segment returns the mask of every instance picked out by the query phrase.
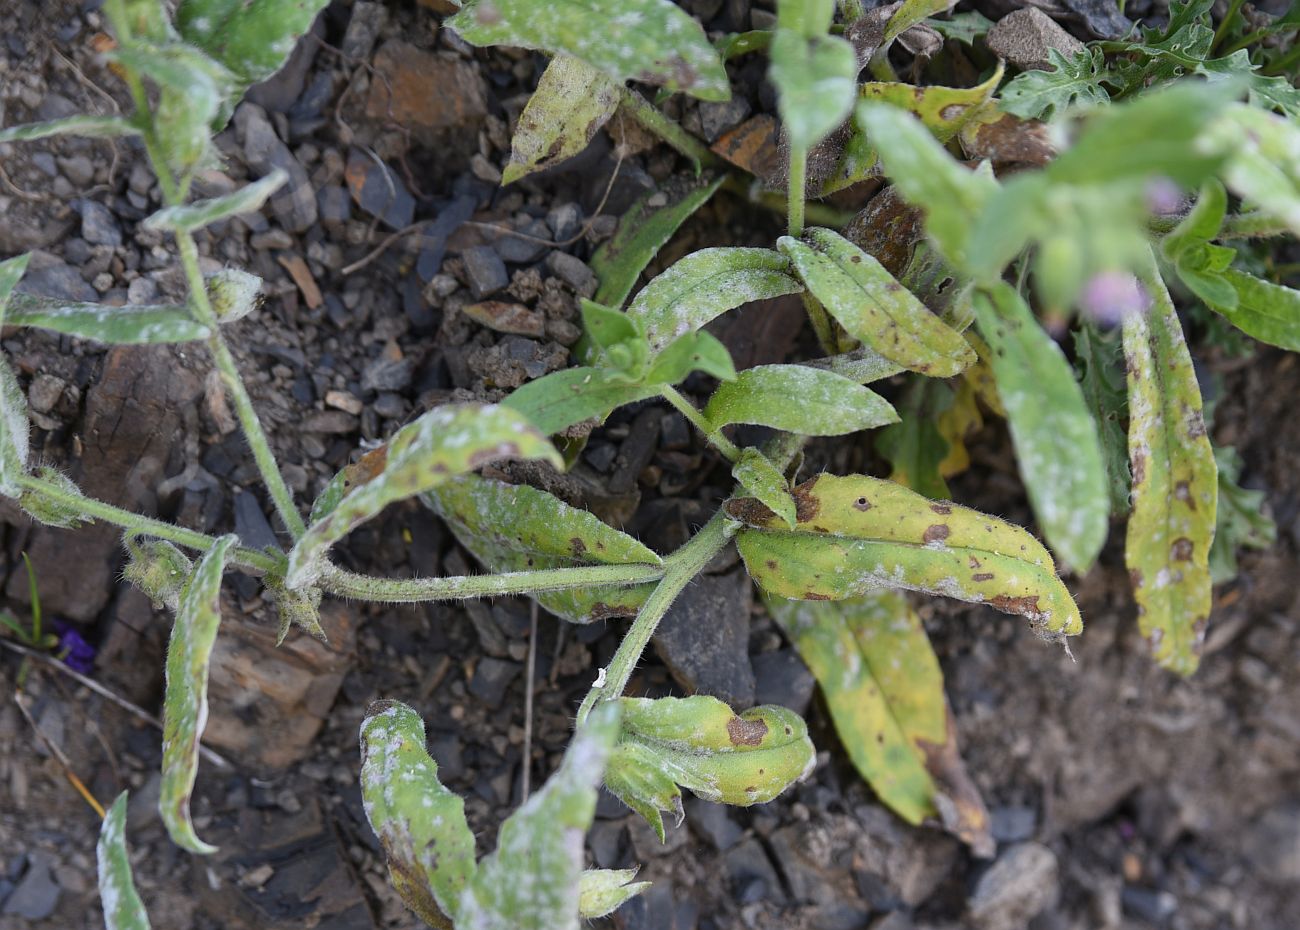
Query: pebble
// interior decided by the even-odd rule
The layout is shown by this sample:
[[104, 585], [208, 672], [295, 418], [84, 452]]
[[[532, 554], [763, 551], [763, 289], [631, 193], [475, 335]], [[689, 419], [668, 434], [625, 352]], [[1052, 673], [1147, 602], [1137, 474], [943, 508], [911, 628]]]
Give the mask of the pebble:
[[331, 390], [325, 394], [324, 401], [327, 406], [356, 415], [361, 414], [364, 405], [360, 400], [348, 392], [335, 390]]
[[38, 373], [33, 379], [28, 392], [28, 403], [31, 408], [40, 413], [49, 413], [61, 398], [66, 387], [66, 383], [61, 379], [47, 373]]
[[1161, 924], [1176, 912], [1178, 905], [1177, 897], [1168, 892], [1126, 885], [1121, 892], [1121, 903], [1124, 911], [1130, 915], [1151, 924]]
[[368, 60], [376, 42], [387, 21], [387, 10], [383, 2], [367, 2], [361, 0], [352, 6], [352, 12], [340, 48], [342, 55], [355, 61]]
[[748, 99], [742, 94], [734, 94], [730, 100], [722, 102], [706, 102], [699, 105], [698, 112], [702, 132], [708, 142], [713, 143], [727, 131], [738, 125], [749, 116], [751, 108]]
[[597, 284], [594, 274], [586, 264], [568, 253], [552, 251], [546, 259], [547, 268], [581, 295], [590, 298], [595, 292]]
[[133, 304], [146, 304], [154, 301], [158, 298], [159, 290], [156, 282], [152, 277], [140, 276], [132, 280], [128, 286], [128, 301]]
[[413, 363], [408, 357], [394, 358], [384, 355], [367, 363], [362, 372], [361, 386], [364, 391], [403, 391], [410, 385], [413, 375]]
[[407, 401], [399, 394], [390, 392], [384, 392], [377, 397], [373, 404], [373, 408], [379, 416], [389, 420], [399, 420], [406, 416], [408, 409]]
[[469, 691], [491, 709], [496, 709], [502, 704], [506, 690], [510, 684], [522, 671], [522, 667], [519, 663], [505, 661], [488, 656], [479, 660], [475, 668], [474, 674], [469, 684]]
[[477, 301], [503, 289], [509, 284], [509, 276], [504, 263], [496, 250], [489, 246], [477, 246], [463, 252], [462, 258], [471, 293]]
[[494, 331], [507, 334], [540, 338], [545, 333], [545, 321], [542, 315], [522, 305], [499, 301], [484, 301], [468, 305], [462, 309], [462, 313], [470, 319]]
[[688, 824], [694, 832], [709, 842], [720, 851], [726, 851], [739, 842], [745, 831], [732, 819], [727, 805], [708, 802], [697, 798], [689, 798], [685, 804]]
[[277, 537], [266, 517], [256, 496], [250, 491], [240, 491], [235, 494], [234, 501], [235, 531], [244, 546], [255, 549], [275, 548], [278, 544]]
[[1246, 856], [1252, 861], [1263, 876], [1281, 885], [1300, 885], [1300, 804], [1290, 803], [1272, 807], [1266, 810], [1245, 830], [1242, 845]]
[[581, 228], [584, 218], [582, 207], [576, 203], [567, 203], [556, 206], [546, 213], [546, 224], [550, 229], [556, 242], [564, 242], [576, 236]]
[[1067, 57], [1084, 49], [1084, 45], [1038, 8], [1029, 6], [1010, 13], [998, 21], [988, 32], [986, 41], [990, 50], [1022, 70], [1052, 70], [1048, 51], [1056, 50]]
[[726, 575], [703, 575], [684, 590], [660, 623], [654, 637], [656, 649], [680, 685], [690, 693], [704, 693], [718, 697], [738, 711], [753, 705], [755, 695], [755, 675], [748, 655], [751, 585], [744, 573], [733, 572]]
[[357, 418], [350, 414], [337, 410], [328, 410], [310, 414], [303, 419], [300, 428], [302, 432], [342, 435], [356, 433], [358, 426]]
[[57, 905], [61, 890], [51, 874], [51, 859], [46, 853], [34, 852], [29, 854], [27, 869], [12, 892], [5, 900], [2, 913], [31, 921], [44, 920], [53, 913]]
[[63, 174], [75, 185], [82, 188], [88, 187], [94, 181], [94, 166], [90, 159], [82, 154], [70, 157], [57, 159], [59, 166]]
[[1036, 829], [1037, 814], [1034, 808], [1025, 806], [1006, 806], [994, 808], [990, 811], [990, 828], [993, 838], [1000, 843], [1011, 843], [1026, 840], [1032, 837]]
[[789, 708], [802, 716], [810, 704], [816, 683], [815, 678], [794, 649], [784, 649], [753, 656], [752, 663], [755, 679], [755, 702], [759, 704], [775, 704]]
[[83, 239], [93, 245], [104, 245], [116, 248], [121, 247], [123, 240], [121, 229], [111, 210], [102, 204], [92, 200], [81, 200], [76, 202], [76, 208], [81, 215], [81, 234]]
[[1007, 848], [980, 878], [968, 903], [969, 915], [974, 926], [980, 930], [1020, 930], [1036, 916], [1057, 901], [1059, 894], [1058, 864], [1055, 853], [1039, 843], [1026, 842]]
[[735, 896], [740, 904], [750, 904], [764, 899], [778, 901], [784, 898], [779, 879], [772, 863], [758, 840], [750, 838], [729, 850], [725, 857], [725, 868]]
[[546, 223], [539, 219], [532, 219], [516, 230], [524, 235], [514, 235], [506, 234], [500, 235], [494, 244], [494, 248], [503, 260], [517, 264], [525, 264], [535, 261], [549, 248], [550, 230]]

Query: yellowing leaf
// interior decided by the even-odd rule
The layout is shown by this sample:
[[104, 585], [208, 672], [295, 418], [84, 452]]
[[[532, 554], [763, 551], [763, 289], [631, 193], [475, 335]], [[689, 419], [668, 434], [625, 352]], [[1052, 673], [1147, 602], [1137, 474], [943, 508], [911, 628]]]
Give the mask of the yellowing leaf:
[[560, 53], [551, 61], [521, 114], [513, 136], [510, 160], [503, 170], [502, 184], [509, 184], [527, 175], [559, 163], [582, 152], [617, 108], [622, 87], [597, 69], [574, 57]]
[[1003, 74], [1003, 64], [1000, 60], [993, 75], [984, 83], [968, 88], [958, 88], [935, 85], [921, 86], [890, 82], [870, 82], [862, 84], [858, 89], [859, 99], [888, 104], [912, 112], [940, 142], [948, 142], [976, 115], [997, 89]]

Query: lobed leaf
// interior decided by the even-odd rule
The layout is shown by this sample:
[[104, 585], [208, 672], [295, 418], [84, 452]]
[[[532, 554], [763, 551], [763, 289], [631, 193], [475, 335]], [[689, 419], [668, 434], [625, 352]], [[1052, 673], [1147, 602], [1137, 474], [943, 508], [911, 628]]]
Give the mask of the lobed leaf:
[[883, 802], [909, 823], [918, 824], [931, 817], [941, 818], [948, 829], [985, 857], [995, 850], [987, 810], [959, 755], [953, 718], [944, 693], [942, 672], [919, 617], [899, 592], [880, 591], [833, 604], [768, 598], [768, 611], [790, 639], [818, 681], [840, 738], [855, 767]]
[[1067, 57], [1057, 49], [1048, 49], [1047, 54], [1054, 71], [1028, 70], [1016, 76], [1003, 89], [998, 101], [1002, 110], [1023, 119], [1047, 119], [1060, 116], [1074, 106], [1102, 105], [1110, 102], [1110, 96], [1103, 85], [1112, 78], [1106, 67], [1104, 52], [1094, 47], [1078, 51]]
[[622, 86], [583, 60], [559, 53], [549, 64], [520, 116], [512, 138], [510, 159], [503, 171], [502, 184], [509, 184], [527, 175], [564, 161], [583, 151], [597, 132], [617, 109], [622, 91]]
[[194, 832], [189, 809], [190, 798], [197, 776], [199, 744], [208, 715], [207, 689], [210, 657], [220, 623], [220, 585], [230, 550], [239, 541], [233, 533], [220, 538], [199, 560], [181, 592], [169, 643], [165, 672], [165, 689], [163, 719], [163, 758], [159, 808], [163, 822], [174, 843], [194, 853], [207, 854], [215, 852], [216, 848], [200, 840]]
[[1011, 285], [1001, 284], [975, 293], [974, 303], [980, 332], [993, 350], [989, 360], [1006, 414], [1021, 473], [1036, 516], [1050, 546], [1068, 566], [1081, 573], [1091, 567], [1107, 536], [1109, 512], [1106, 475], [1097, 428], [1069, 362], [1057, 344], [1040, 326], [1027, 305]]
[[[29, 425], [26, 398], [8, 362], [0, 357], [0, 496], [18, 498], [22, 492], [20, 481], [26, 472], [30, 451]], [[14, 288], [26, 270], [30, 255], [25, 254], [0, 262], [0, 328], [6, 321], [6, 313], [12, 298]]]
[[135, 886], [125, 838], [128, 792], [123, 791], [113, 803], [103, 821], [96, 847], [98, 870], [98, 885], [106, 930], [151, 930], [149, 918]]
[[[602, 564], [662, 564], [659, 556], [634, 538], [611, 527], [587, 511], [570, 506], [546, 492], [524, 485], [514, 485], [469, 474], [449, 481], [423, 495], [426, 503], [443, 519], [461, 544], [493, 573]], [[600, 586], [534, 594], [538, 603], [553, 614], [575, 623], [635, 614], [655, 585], [651, 584], [628, 587]]]
[[839, 234], [827, 229], [812, 228], [801, 241], [788, 236], [778, 239], [778, 248], [790, 258], [800, 279], [848, 333], [898, 365], [935, 377], [951, 377], [976, 360], [974, 353], [959, 333], [947, 325], [893, 278], [879, 261]]
[[1218, 485], [1217, 468], [1203, 419], [1201, 395], [1178, 317], [1150, 254], [1148, 267], [1140, 277], [1153, 302], [1147, 313], [1130, 315], [1123, 327], [1130, 419], [1128, 442], [1132, 484], [1132, 503], [1125, 552], [1138, 609], [1139, 629], [1149, 640], [1155, 660], [1162, 666], [1185, 676], [1196, 671], [1210, 608], [1212, 583], [1207, 562], [1215, 530]]
[[456, 476], [493, 461], [525, 459], [540, 459], [562, 468], [563, 460], [549, 442], [517, 412], [498, 405], [458, 404], [434, 408], [397, 432], [389, 441], [384, 462], [371, 479], [347, 492], [328, 515], [311, 525], [290, 552], [285, 585], [291, 589], [307, 586], [320, 574], [326, 552], [333, 543], [392, 503], [433, 489]]
[[608, 915], [627, 901], [651, 887], [652, 882], [633, 882], [638, 869], [609, 870], [605, 869], [588, 869], [583, 872], [579, 884], [579, 909], [581, 918], [589, 920]]
[[1074, 635], [1083, 629], [1078, 608], [1057, 575], [1049, 552], [1024, 529], [956, 504], [930, 500], [893, 482], [860, 475], [841, 477], [823, 474], [793, 489], [799, 516], [793, 531], [781, 528], [774, 513], [752, 499], [731, 500], [723, 506], [729, 516], [745, 524], [735, 539], [751, 576], [767, 594], [798, 600], [844, 600], [880, 588], [904, 588], [989, 605], [1003, 612], [1027, 617], [1035, 627], [1048, 633]]
[[507, 396], [502, 403], [503, 407], [517, 411], [544, 435], [555, 435], [573, 425], [592, 419], [602, 422], [616, 408], [658, 395], [656, 386], [629, 382], [627, 377], [618, 372], [594, 367], [575, 367], [551, 373], [524, 385]]
[[772, 40], [768, 76], [778, 93], [778, 111], [792, 149], [805, 151], [818, 143], [840, 125], [851, 114], [859, 66], [854, 48], [844, 38], [829, 35], [805, 36], [791, 29], [778, 28]]
[[266, 200], [288, 180], [288, 174], [282, 168], [276, 168], [264, 177], [229, 194], [188, 204], [166, 207], [146, 218], [141, 225], [147, 229], [187, 233], [234, 216], [259, 211]]
[[371, 703], [360, 729], [362, 801], [366, 816], [384, 851], [392, 884], [407, 905], [422, 920], [438, 930], [450, 930], [459, 913], [461, 895], [476, 873], [475, 841], [464, 814], [464, 800], [443, 786], [437, 777], [438, 766], [426, 750], [425, 726], [417, 711], [400, 702], [385, 700]]
[[109, 138], [139, 134], [140, 130], [133, 122], [123, 117], [112, 116], [76, 115], [69, 117], [39, 123], [23, 124], [0, 130], [0, 143], [31, 141], [59, 135], [75, 135], [93, 138]]
[[841, 435], [897, 422], [898, 415], [887, 401], [874, 392], [840, 375], [802, 365], [764, 365], [744, 370], [732, 381], [723, 383], [711, 397], [705, 409], [705, 416], [717, 428], [736, 423], [756, 424], [802, 435], [819, 436]]
[[796, 509], [786, 476], [757, 448], [750, 447], [742, 450], [732, 469], [732, 475], [744, 491], [756, 498], [790, 526], [796, 522]]
[[210, 335], [209, 328], [195, 320], [188, 307], [181, 305], [133, 305], [118, 307], [103, 304], [74, 302], [25, 294], [17, 294], [12, 297], [6, 324], [32, 327], [108, 344], [150, 344], [177, 343], [204, 340]]
[[530, 0], [471, 0], [460, 12], [443, 22], [474, 46], [506, 45], [577, 57], [617, 81], [636, 80], [687, 93], [703, 100], [720, 101], [730, 99], [730, 89], [723, 63], [708, 41], [699, 22], [669, 0], [555, 0], [541, 16]]

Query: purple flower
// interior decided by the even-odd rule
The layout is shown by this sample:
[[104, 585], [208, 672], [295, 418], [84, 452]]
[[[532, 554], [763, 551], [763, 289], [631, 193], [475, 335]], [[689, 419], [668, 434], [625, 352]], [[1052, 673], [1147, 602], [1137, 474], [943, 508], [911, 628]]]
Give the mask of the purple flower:
[[56, 619], [53, 624], [59, 638], [56, 653], [68, 667], [83, 674], [90, 674], [93, 670], [96, 650], [71, 624]]
[[1183, 190], [1169, 178], [1161, 176], [1153, 179], [1147, 184], [1145, 192], [1145, 200], [1148, 211], [1153, 215], [1168, 216], [1180, 213], [1186, 206], [1187, 198]]
[[1119, 324], [1132, 314], [1145, 312], [1150, 305], [1150, 298], [1134, 276], [1130, 273], [1118, 271], [1104, 271], [1095, 275], [1087, 281], [1079, 298], [1079, 306], [1082, 311], [1100, 325], [1109, 328]]

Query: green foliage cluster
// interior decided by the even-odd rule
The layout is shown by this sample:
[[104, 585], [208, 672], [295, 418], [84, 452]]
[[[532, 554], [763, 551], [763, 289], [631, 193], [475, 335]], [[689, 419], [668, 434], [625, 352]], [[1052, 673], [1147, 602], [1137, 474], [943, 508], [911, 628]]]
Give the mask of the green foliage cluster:
[[[295, 627], [320, 636], [317, 608], [324, 595], [402, 602], [526, 593], [567, 622], [633, 616], [624, 640], [582, 704], [564, 764], [501, 828], [494, 851], [480, 859], [459, 798], [440, 785], [417, 712], [390, 700], [372, 706], [360, 731], [363, 799], [400, 894], [433, 927], [573, 929], [644, 890], [631, 871], [584, 870], [582, 843], [602, 783], [663, 833], [662, 811], [681, 815], [681, 791], [741, 806], [770, 800], [811, 770], [815, 754], [802, 719], [776, 706], [737, 712], [709, 696], [644, 700], [622, 694], [657, 625], [683, 588], [733, 540], [771, 612], [816, 675], [855, 766], [902, 819], [939, 822], [983, 856], [993, 851], [986, 810], [961, 760], [936, 656], [902, 589], [978, 603], [1024, 618], [1047, 639], [1078, 635], [1083, 622], [1056, 564], [1082, 574], [1096, 561], [1115, 517], [1127, 516], [1126, 554], [1143, 631], [1157, 663], [1184, 675], [1196, 669], [1214, 582], [1232, 577], [1237, 545], [1266, 546], [1274, 534], [1256, 494], [1235, 485], [1240, 460], [1209, 442], [1188, 346], [1166, 280], [1260, 342], [1300, 348], [1300, 293], [1249, 272], [1229, 241], [1300, 232], [1300, 99], [1287, 76], [1300, 53], [1276, 41], [1297, 31], [1294, 15], [1252, 31], [1235, 3], [1215, 29], [1205, 0], [1175, 5], [1168, 25], [1004, 80], [1000, 62], [971, 87], [913, 86], [897, 81], [889, 55], [894, 40], [950, 4], [905, 0], [865, 53], [844, 38], [865, 15], [856, 2], [780, 0], [775, 29], [710, 39], [670, 0], [473, 0], [444, 23], [472, 44], [534, 48], [554, 56], [516, 130], [507, 184], [579, 151], [619, 108], [688, 157], [698, 172], [718, 165], [711, 152], [626, 84], [630, 79], [708, 101], [728, 98], [727, 59], [765, 52], [784, 130], [788, 231], [768, 248], [710, 248], [686, 256], [637, 290], [642, 273], [678, 227], [725, 185], [715, 172], [636, 206], [592, 260], [601, 287], [583, 306], [582, 365], [530, 382], [497, 405], [449, 405], [430, 411], [337, 475], [303, 519], [269, 449], [221, 329], [256, 309], [259, 281], [240, 271], [201, 275], [193, 230], [260, 206], [285, 179], [278, 171], [222, 198], [189, 203], [190, 183], [245, 87], [277, 70], [324, 0], [182, 0], [173, 20], [158, 0], [107, 0], [117, 44], [110, 57], [137, 105], [130, 117], [83, 117], [0, 130], [0, 142], [68, 133], [140, 136], [167, 202], [145, 225], [173, 234], [190, 290], [184, 305], [111, 308], [12, 294], [27, 257], [0, 263], [0, 320], [114, 344], [200, 342], [211, 352], [292, 546], [258, 551], [88, 499], [67, 478], [32, 463], [24, 398], [12, 369], [0, 359], [0, 492], [47, 524], [101, 521], [123, 528], [130, 581], [176, 613], [166, 671], [162, 817], [175, 842], [194, 853], [210, 853], [189, 819], [223, 573], [233, 569], [259, 576], [281, 613], [281, 639]], [[665, 556], [543, 491], [476, 475], [481, 465], [515, 458], [565, 466], [551, 437], [651, 397], [677, 408], [732, 466], [736, 492], [685, 546]], [[329, 547], [394, 501], [421, 497], [490, 574], [450, 578], [390, 579], [349, 574], [329, 562]], [[834, 228], [805, 226], [806, 200], [881, 174], [923, 218], [924, 234], [899, 271]], [[950, 502], [945, 480], [969, 465], [963, 439], [989, 416], [1005, 417], [1043, 544], [1026, 530]], [[799, 294], [825, 357], [740, 370], [706, 325], [742, 303]], [[107, 815], [98, 851], [107, 927], [148, 927], [126, 856], [123, 796]], [[796, 484], [804, 440], [867, 430], [894, 467], [890, 478], [824, 474]], [[1048, 117], [1055, 158], [1004, 176], [956, 157], [988, 125], [1037, 134]], [[988, 22], [969, 13], [932, 21], [944, 36], [977, 45]], [[719, 382], [701, 409], [676, 388], [695, 371]], [[741, 448], [727, 431], [736, 423], [769, 427], [772, 440]], [[806, 177], [812, 150], [833, 154], [830, 179]], [[1155, 213], [1146, 204], [1172, 191], [1195, 206]], [[867, 385], [900, 376], [898, 407]], [[1073, 364], [1057, 337], [1073, 328]]]

